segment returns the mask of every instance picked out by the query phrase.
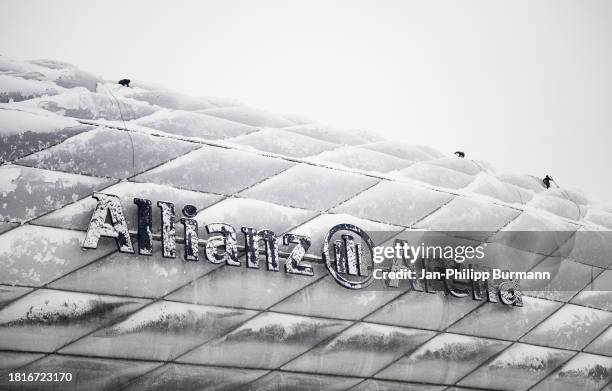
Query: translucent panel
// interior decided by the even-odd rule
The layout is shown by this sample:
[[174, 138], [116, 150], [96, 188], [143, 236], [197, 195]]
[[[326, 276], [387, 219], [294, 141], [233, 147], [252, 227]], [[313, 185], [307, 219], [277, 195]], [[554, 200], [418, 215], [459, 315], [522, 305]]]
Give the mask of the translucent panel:
[[15, 369], [21, 367], [38, 359], [44, 356], [43, 354], [25, 353], [4, 352], [0, 352], [0, 370], [8, 370]]
[[203, 342], [220, 335], [254, 315], [253, 311], [231, 309], [160, 301], [147, 306], [118, 323], [98, 331], [62, 349], [59, 353], [65, 353], [112, 357], [137, 358], [159, 360], [170, 360]]
[[440, 158], [444, 157], [444, 154], [442, 153], [437, 149], [431, 146], [427, 145], [416, 145], [416, 147], [422, 150], [428, 154], [435, 158]]
[[92, 131], [80, 134], [67, 140], [60, 144], [22, 159], [18, 163], [22, 165], [81, 174], [107, 177], [122, 178], [130, 177], [162, 163], [180, 156], [200, 147], [200, 145], [166, 138], [150, 136], [132, 132], [128, 132], [105, 128], [99, 128]]
[[386, 365], [418, 346], [433, 336], [433, 332], [389, 326], [365, 323], [358, 323], [323, 345], [317, 347], [282, 367], [282, 369], [299, 371], [359, 376], [371, 376]]
[[174, 364], [170, 363], [162, 366], [148, 374], [131, 382], [121, 390], [132, 391], [158, 391], [177, 390], [190, 391], [213, 390], [234, 390], [245, 384], [250, 382], [264, 375], [266, 371], [235, 368], [218, 368], [199, 366]]
[[318, 210], [326, 210], [364, 190], [376, 184], [378, 180], [374, 178], [303, 164], [299, 164], [284, 172], [241, 193], [241, 196], [248, 197], [288, 206]]
[[453, 157], [444, 157], [433, 160], [428, 161], [427, 164], [440, 166], [455, 170], [469, 175], [476, 175], [481, 172], [487, 170], [474, 160], [452, 156]]
[[529, 330], [546, 318], [561, 305], [560, 303], [529, 297], [523, 297], [523, 306], [519, 307], [509, 306], [498, 303], [485, 303], [481, 306], [454, 325], [449, 328], [448, 331], [471, 335], [511, 340], [515, 340], [519, 338]]
[[12, 101], [16, 102], [26, 100], [45, 95], [49, 96], [58, 94], [65, 89], [52, 83], [44, 81], [40, 81], [32, 79], [27, 79], [0, 74], [0, 103], [7, 103]]
[[[508, 269], [510, 265], [513, 271], [528, 271], [534, 266], [542, 261], [547, 256], [522, 250], [499, 243], [494, 242], [492, 243], [487, 243], [485, 252], [486, 256], [484, 264], [491, 268], [495, 268]], [[501, 238], [506, 236], [497, 236]], [[506, 233], [507, 236], [512, 234]], [[494, 236], [493, 241], [497, 238]]]
[[172, 134], [189, 137], [197, 137], [207, 139], [224, 139], [250, 133], [258, 129], [257, 128], [201, 113], [195, 113], [184, 111], [172, 111], [162, 110], [149, 116], [138, 119], [134, 123], [138, 125], [144, 126]]
[[364, 218], [385, 223], [409, 227], [451, 200], [453, 196], [449, 194], [430, 190], [402, 183], [384, 181], [380, 183], [334, 209], [333, 212], [345, 213]]
[[581, 210], [577, 204], [568, 200], [544, 194], [541, 194], [534, 197], [534, 199], [530, 202], [530, 206], [539, 209], [548, 211], [556, 215], [572, 220], [579, 220], [581, 216]]
[[325, 213], [320, 215], [292, 230], [290, 232], [299, 235], [307, 236], [311, 238], [311, 245], [307, 253], [321, 257], [322, 244], [327, 233], [333, 227], [339, 224], [352, 224], [366, 231], [376, 246], [387, 240], [392, 236], [404, 230], [404, 228], [380, 223], [373, 222], [369, 220], [360, 219], [348, 214]]
[[607, 230], [597, 231], [581, 228], [561, 247], [560, 252], [563, 256], [568, 257], [579, 262], [604, 268], [608, 268], [612, 263], [612, 232]]
[[581, 349], [612, 323], [612, 313], [604, 311], [568, 304], [552, 315], [528, 334], [520, 340], [523, 342], [535, 343], [553, 347], [578, 350]]
[[30, 62], [14, 60], [0, 54], [0, 73], [31, 79], [44, 80], [48, 80], [49, 78], [45, 68]]
[[17, 222], [29, 220], [82, 198], [97, 190], [104, 188], [111, 184], [114, 180], [89, 177], [11, 165], [0, 166], [0, 218], [1, 219]]
[[418, 384], [411, 384], [396, 382], [381, 380], [368, 379], [351, 389], [351, 391], [440, 391], [445, 389], [445, 386], [438, 386]]
[[[316, 121], [310, 117], [302, 114], [294, 113], [283, 112], [282, 114], [283, 118], [287, 119], [291, 121], [297, 125], [315, 124], [318, 122]], [[219, 105], [222, 106], [229, 106], [227, 105]]]
[[17, 223], [12, 223], [4, 222], [0, 221], [0, 234], [1, 234], [14, 228], [15, 228], [21, 224]]
[[612, 380], [612, 357], [605, 357], [582, 353], [579, 354], [533, 389], [539, 391], [573, 391], [577, 390], [594, 391], [599, 390]]
[[306, 315], [345, 319], [361, 319], [402, 293], [392, 290], [384, 290], [384, 286], [376, 285], [377, 281], [371, 286], [371, 290], [350, 290], [339, 285], [330, 277], [326, 276], [313, 284], [292, 295], [271, 309], [275, 311]]
[[77, 86], [82, 86], [87, 88], [91, 91], [95, 91], [97, 83], [101, 81], [99, 77], [83, 71], [70, 64], [62, 62], [49, 60], [16, 61], [0, 55], [0, 72], [7, 74], [25, 78], [31, 80], [40, 80], [53, 81], [58, 85], [63, 87], [70, 88]]
[[[59, 389], [68, 391], [93, 390], [112, 390], [153, 369], [160, 364], [152, 362], [147, 362], [101, 359], [55, 355], [51, 355], [22, 369], [22, 372], [31, 373], [72, 373], [72, 381], [57, 383], [26, 383], [28, 389], [40, 390]], [[3, 375], [0, 385], [1, 389], [4, 385], [9, 389], [15, 383], [5, 383], [9, 379]]]
[[233, 121], [257, 127], [286, 127], [294, 125], [296, 124], [280, 116], [261, 110], [253, 108], [241, 106], [211, 109], [202, 111], [203, 113]]
[[[463, 197], [456, 197], [451, 202], [444, 206], [415, 225], [416, 228], [420, 228], [432, 230], [449, 231], [497, 231], [519, 215], [519, 211], [509, 208], [497, 205]], [[482, 240], [487, 239], [476, 234], [475, 238]]]
[[[435, 294], [415, 291], [409, 291], [404, 294], [366, 318], [367, 321], [376, 322], [401, 326], [439, 330], [443, 330], [470, 312], [478, 306], [482, 304], [482, 302], [465, 298], [458, 298], [440, 293]], [[422, 316], [422, 314], [427, 314], [427, 316]]]
[[609, 328], [598, 337], [589, 345], [584, 349], [586, 352], [604, 355], [612, 356], [612, 328]]
[[286, 169], [294, 164], [281, 159], [274, 159], [246, 152], [216, 147], [205, 146], [197, 150], [138, 176], [134, 179], [139, 182], [150, 182], [168, 185], [181, 188], [221, 194], [232, 194], [240, 190], [244, 189]]
[[[147, 102], [151, 104], [171, 109], [180, 110], [199, 110], [212, 108], [216, 107], [209, 100], [202, 98], [197, 98], [171, 91], [163, 90], [153, 90], [149, 91], [141, 89], [137, 92], [130, 95], [131, 98], [138, 100]], [[138, 86], [138, 82], [136, 82], [134, 86]]]
[[571, 302], [608, 311], [612, 311], [612, 270], [605, 270], [598, 277], [573, 299]]
[[147, 302], [144, 300], [134, 299], [41, 289], [33, 292], [12, 303], [0, 310], [0, 333], [3, 337], [2, 342], [3, 348], [8, 350], [43, 351], [51, 352], [115, 319], [135, 311]]
[[376, 377], [408, 381], [448, 384], [453, 384], [492, 356], [508, 346], [509, 342], [498, 341], [445, 333], [437, 336], [409, 355], [402, 358], [380, 372]]
[[505, 389], [510, 386], [514, 390], [525, 390], [532, 386], [566, 361], [572, 356], [573, 352], [522, 344], [515, 344], [492, 361], [479, 369], [462, 381], [460, 385], [479, 387], [487, 389]]
[[124, 98], [119, 96], [114, 96], [109, 93], [93, 93], [82, 87], [77, 87], [66, 91], [58, 95], [43, 97], [15, 103], [16, 107], [35, 108], [39, 108], [62, 115], [69, 117], [92, 120], [97, 119], [120, 120], [127, 121], [149, 115], [156, 111], [158, 108], [147, 103], [128, 98]]
[[573, 203], [581, 206], [590, 204], [590, 202], [586, 196], [581, 192], [573, 190], [561, 188], [556, 188], [550, 187], [552, 188], [547, 189], [545, 193], [549, 196], [560, 198], [564, 200], [567, 200]]
[[551, 276], [550, 280], [527, 280], [521, 281], [521, 287], [524, 292], [529, 295], [560, 301], [567, 301], [588, 284], [603, 270], [601, 269], [575, 262], [567, 259], [556, 257], [548, 257], [534, 268], [532, 272], [548, 272]]
[[[556, 251], [565, 243], [571, 239], [578, 227], [555, 218], [548, 214], [531, 211], [524, 211], [516, 218], [511, 222], [502, 228], [502, 232], [497, 235], [493, 235], [489, 240], [491, 242], [496, 242], [524, 251], [545, 255], [549, 255]], [[522, 231], [530, 231], [537, 232], [532, 235], [526, 234]], [[568, 252], [565, 252], [566, 257]]]
[[542, 182], [542, 179], [531, 175], [519, 174], [503, 174], [501, 175], [497, 175], [497, 178], [504, 182], [508, 183], [533, 192], [538, 193], [543, 192], [545, 189]]
[[130, 296], [158, 298], [197, 279], [217, 266], [203, 259], [205, 254], [199, 254], [203, 258], [198, 262], [184, 261], [180, 253], [176, 259], [163, 259], [160, 242], [154, 242], [154, 251], [152, 256], [144, 256], [132, 254], [116, 253], [90, 264], [52, 283], [49, 287], [61, 289], [88, 292], [114, 294]]
[[249, 385], [249, 389], [261, 391], [277, 391], [284, 390], [301, 391], [322, 390], [337, 391], [346, 390], [362, 380], [357, 378], [329, 376], [314, 374], [304, 374], [278, 371], [274, 371]]
[[319, 265], [313, 264], [314, 269], [314, 276], [307, 276], [285, 273], [284, 271], [274, 272], [265, 270], [265, 261], [261, 261], [260, 270], [245, 267], [245, 259], [241, 259], [242, 267], [224, 266], [208, 274], [191, 284], [168, 296], [167, 299], [193, 303], [257, 309], [265, 309], [315, 281], [327, 272]]
[[[156, 205], [157, 201], [169, 201], [175, 204], [175, 210], [179, 216], [182, 209], [187, 204], [194, 205], [199, 211], [220, 200], [222, 196], [177, 189], [172, 187], [150, 183], [121, 182], [100, 191], [101, 192], [118, 196], [120, 199], [126, 221], [131, 232], [137, 232], [137, 206], [133, 203], [134, 198], [151, 199], [153, 209], [152, 218], [152, 229], [155, 234], [160, 233], [161, 225], [161, 215]], [[97, 201], [91, 196], [43, 216], [35, 220], [33, 224], [57, 227], [62, 227], [80, 230], [87, 230], [92, 214], [95, 209]], [[177, 236], [182, 237], [183, 233], [180, 224], [177, 228]]]
[[523, 193], [517, 188], [506, 184], [500, 181], [493, 175], [485, 173], [481, 173], [476, 176], [474, 180], [466, 189], [475, 193], [491, 197], [508, 203], [523, 204], [527, 203], [531, 197], [529, 193]]
[[85, 250], [81, 248], [81, 244], [86, 234], [80, 232], [25, 225], [0, 235], [0, 269], [4, 271], [0, 276], [0, 283], [39, 286], [58, 278], [98, 258], [108, 254], [117, 248], [115, 244], [110, 242], [100, 244], [96, 250]]
[[429, 161], [439, 156], [436, 154], [431, 154], [418, 146], [396, 141], [390, 141], [386, 140], [384, 141], [380, 141], [361, 146], [361, 147], [393, 156], [410, 161]]
[[589, 209], [584, 218], [587, 222], [593, 223], [612, 230], [612, 213], [605, 211], [592, 208]]
[[232, 332], [216, 340], [209, 342], [197, 349], [180, 358], [179, 361], [183, 362], [225, 366], [232, 366], [237, 365], [249, 367], [274, 369], [311, 348], [321, 341], [341, 331], [348, 326], [350, 322], [305, 317], [268, 312], [260, 315], [250, 320]]
[[314, 216], [317, 212], [301, 209], [281, 206], [262, 201], [243, 198], [229, 198], [208, 208], [199, 213], [196, 218], [201, 225], [212, 223], [225, 223], [233, 226], [243, 239], [240, 228], [244, 226], [259, 229], [270, 229], [278, 235], [290, 229], [299, 225]]
[[98, 84], [102, 82], [100, 77], [80, 69], [71, 64], [58, 61], [41, 59], [28, 61], [29, 63], [38, 65], [41, 67], [47, 68], [44, 72], [49, 79], [53, 79], [56, 84], [68, 88], [79, 87], [84, 87], [91, 91], [95, 91]]
[[313, 124], [297, 125], [283, 128], [283, 130], [299, 134], [335, 144], [344, 145], [355, 145], [367, 143], [369, 136], [361, 132], [353, 130], [347, 130], [329, 127], [328, 125], [318, 124]]
[[575, 231], [580, 227], [576, 224], [570, 223], [548, 213], [532, 209], [523, 211], [520, 216], [503, 228], [506, 231]]
[[341, 167], [346, 167], [359, 170], [379, 172], [384, 173], [401, 169], [409, 166], [412, 162], [382, 153], [358, 147], [347, 146], [336, 149], [332, 151], [326, 151], [312, 158], [313, 161], [330, 164]]
[[248, 146], [260, 151], [270, 152], [292, 157], [303, 157], [316, 155], [322, 152], [337, 148], [338, 146], [334, 144], [298, 134], [278, 129], [265, 129], [257, 132], [231, 139], [232, 143]]
[[465, 187], [474, 180], [474, 177], [457, 171], [442, 167], [421, 163], [417, 163], [400, 171], [402, 176], [419, 181], [425, 182], [432, 185], [437, 186], [454, 189], [459, 189]]
[[0, 309], [6, 305], [19, 297], [24, 295], [32, 290], [32, 288], [4, 285], [0, 285]]

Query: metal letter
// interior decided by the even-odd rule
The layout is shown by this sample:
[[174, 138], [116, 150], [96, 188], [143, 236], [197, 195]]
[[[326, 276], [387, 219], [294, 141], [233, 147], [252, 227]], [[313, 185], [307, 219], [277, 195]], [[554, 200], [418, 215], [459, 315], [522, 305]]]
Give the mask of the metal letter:
[[271, 271], [279, 271], [278, 252], [278, 240], [273, 231], [265, 229], [258, 231], [256, 229], [249, 227], [242, 227], [241, 229], [245, 238], [245, 247], [247, 267], [252, 268], [259, 268], [258, 251], [259, 253], [259, 242], [264, 240], [266, 257], [267, 269]]
[[149, 199], [134, 198], [133, 201], [137, 206], [138, 210], [137, 214], [138, 232], [138, 253], [141, 255], [152, 255], [152, 204]]
[[195, 217], [197, 213], [196, 207], [192, 205], [185, 205], [182, 211], [186, 218], [181, 218], [181, 222], [184, 226], [184, 237], [185, 243], [184, 258], [188, 261], [198, 261], [199, 257], [199, 249], [198, 245], [199, 241], [198, 236], [198, 222], [192, 217]]
[[[101, 236], [114, 238], [120, 252], [129, 253], [134, 253], [129, 232], [120, 201], [118, 196], [101, 193], [95, 193], [91, 196], [99, 201], [93, 213], [83, 245], [84, 248], [95, 249]], [[109, 213], [111, 218], [111, 224], [105, 223]]]
[[158, 201], [157, 204], [161, 211], [161, 223], [162, 245], [162, 256], [168, 258], [176, 258], [175, 218], [176, 220], [174, 204], [169, 202]]
[[285, 269], [286, 273], [310, 276], [314, 275], [312, 266], [309, 264], [301, 264], [301, 261], [311, 244], [311, 240], [309, 237], [290, 234], [285, 234], [283, 237], [283, 245], [296, 244], [296, 245], [291, 252], [285, 264]]
[[[209, 237], [206, 244], [206, 257], [208, 261], [215, 264], [219, 264], [225, 262], [229, 265], [234, 266], [241, 266], [241, 264], [238, 260], [237, 239], [237, 235], [235, 230], [231, 225], [220, 223], [212, 223], [205, 226], [206, 230], [209, 235], [214, 234], [222, 234]], [[220, 248], [225, 249], [223, 253], [219, 255], [218, 251]]]

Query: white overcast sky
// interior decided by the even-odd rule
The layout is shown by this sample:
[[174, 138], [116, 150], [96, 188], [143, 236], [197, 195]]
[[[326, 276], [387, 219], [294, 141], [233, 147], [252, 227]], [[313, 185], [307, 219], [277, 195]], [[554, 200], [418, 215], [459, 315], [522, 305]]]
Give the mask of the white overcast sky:
[[109, 79], [129, 78], [156, 82], [193, 95], [227, 97], [271, 111], [299, 113], [332, 125], [367, 129], [394, 139], [433, 146], [446, 153], [464, 149], [469, 157], [491, 161], [499, 172], [551, 174], [564, 187], [580, 189], [597, 201], [612, 205], [612, 154], [612, 0], [422, 1], [285, 1], [51, 1], [3, 0], [0, 6], [0, 53], [18, 59], [46, 58], [66, 61]]

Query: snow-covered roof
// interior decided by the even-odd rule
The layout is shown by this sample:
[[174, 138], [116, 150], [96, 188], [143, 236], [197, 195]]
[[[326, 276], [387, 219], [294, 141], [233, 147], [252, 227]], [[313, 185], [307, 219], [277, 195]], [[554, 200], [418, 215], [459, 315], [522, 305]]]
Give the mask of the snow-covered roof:
[[[218, 221], [313, 236], [312, 257], [316, 260], [322, 232], [339, 223], [353, 223], [367, 230], [396, 233], [412, 229], [486, 231], [515, 230], [612, 231], [612, 211], [596, 207], [583, 195], [567, 189], [545, 189], [537, 176], [498, 174], [491, 164], [441, 153], [430, 147], [385, 140], [364, 130], [334, 128], [297, 116], [275, 114], [223, 99], [192, 97], [135, 80], [128, 88], [57, 61], [16, 61], [0, 55], [0, 336], [0, 368], [23, 368], [22, 372], [50, 371], [88, 373], [69, 386], [106, 390], [128, 383], [128, 389], [231, 388], [273, 389], [279, 385], [289, 389], [436, 390], [455, 385], [485, 389], [601, 389], [612, 379], [612, 242], [594, 242], [589, 248], [552, 261], [565, 272], [557, 275], [577, 281], [569, 294], [525, 297], [525, 306], [509, 310], [499, 305], [417, 292], [382, 291], [350, 291], [336, 285], [315, 261], [316, 280], [209, 264], [117, 253], [113, 241], [103, 242], [95, 252], [79, 248], [96, 202], [90, 196], [95, 190], [120, 195], [131, 227], [137, 226], [133, 196], [199, 206], [198, 222]], [[533, 248], [513, 254], [532, 268], [548, 261]]]

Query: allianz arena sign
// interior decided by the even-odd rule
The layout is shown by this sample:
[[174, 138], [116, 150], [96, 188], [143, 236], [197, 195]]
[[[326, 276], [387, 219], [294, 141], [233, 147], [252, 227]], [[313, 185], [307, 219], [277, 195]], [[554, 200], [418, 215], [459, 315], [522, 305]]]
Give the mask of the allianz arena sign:
[[[513, 306], [523, 306], [518, 277], [531, 279], [546, 278], [551, 276], [504, 274], [509, 272], [470, 264], [466, 269], [461, 265], [466, 259], [476, 261], [484, 259], [484, 246], [412, 246], [407, 241], [397, 240], [394, 246], [375, 246], [368, 233], [353, 224], [337, 224], [328, 231], [323, 242], [321, 256], [328, 272], [338, 284], [349, 289], [362, 289], [370, 287], [375, 280], [383, 280], [385, 288], [398, 288], [401, 280], [405, 280], [404, 289], [434, 293], [442, 291], [459, 298], [471, 296], [475, 300], [483, 300]], [[201, 227], [195, 218], [198, 210], [194, 205], [185, 205], [181, 210], [182, 217], [177, 218], [174, 202], [156, 201], [161, 219], [161, 251], [164, 258], [178, 258], [177, 242], [182, 241], [184, 245], [183, 258], [186, 262], [201, 261], [199, 244], [205, 242], [204, 258], [208, 262], [238, 267], [244, 266], [239, 258], [239, 247], [244, 251], [245, 267], [260, 270], [260, 253], [264, 254], [266, 269], [271, 272], [279, 272], [281, 268], [280, 245], [292, 247], [288, 253], [283, 268], [285, 273], [311, 277], [315, 275], [312, 265], [305, 262], [305, 257], [312, 243], [311, 237], [289, 233], [278, 236], [271, 230], [244, 226], [240, 228], [244, 244], [239, 246], [238, 231], [230, 224], [214, 222]], [[115, 239], [119, 252], [132, 254], [136, 253], [120, 198], [115, 195], [96, 192], [91, 196], [97, 200], [82, 247], [86, 249], [96, 249], [102, 237]], [[152, 200], [137, 197], [132, 200], [137, 208], [137, 254], [151, 256], [155, 250], [152, 225], [154, 209]], [[177, 223], [183, 228], [183, 239], [176, 239]], [[200, 239], [200, 229], [207, 232], [208, 238], [204, 241]]]

